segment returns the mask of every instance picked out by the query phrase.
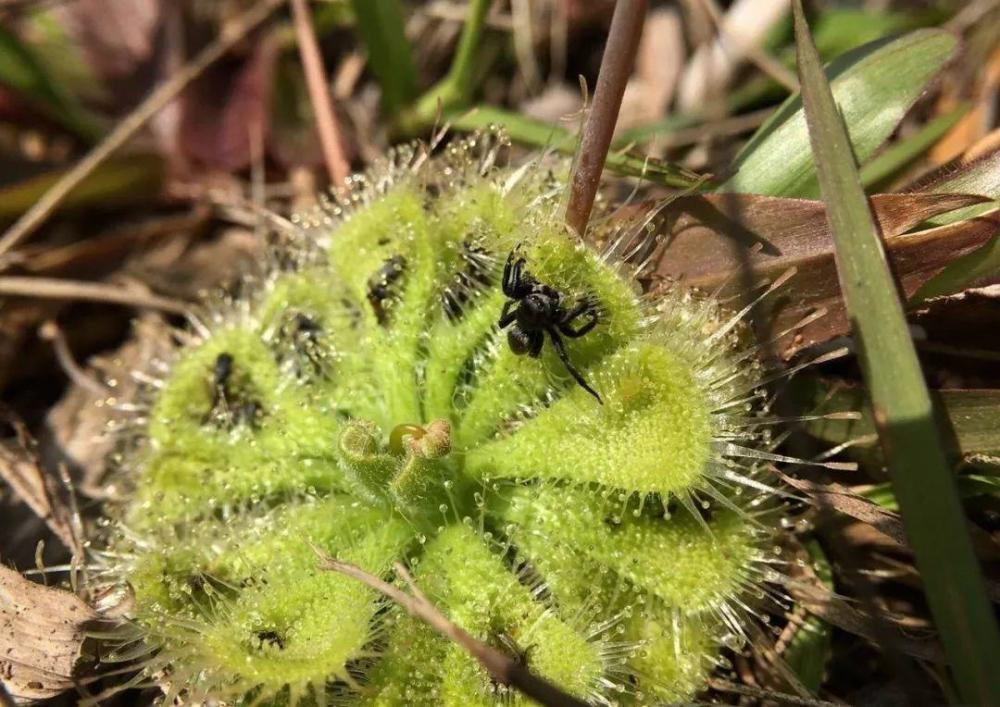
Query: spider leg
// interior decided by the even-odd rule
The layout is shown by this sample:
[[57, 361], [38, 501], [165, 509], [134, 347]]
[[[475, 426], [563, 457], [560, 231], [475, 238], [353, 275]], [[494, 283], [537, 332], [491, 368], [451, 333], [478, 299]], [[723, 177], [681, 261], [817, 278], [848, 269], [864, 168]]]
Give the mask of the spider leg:
[[504, 265], [501, 284], [503, 293], [507, 296], [513, 298], [514, 286], [514, 271], [515, 251], [511, 251], [508, 256]]
[[517, 304], [517, 300], [509, 299], [505, 303], [502, 309], [500, 317], [498, 321], [498, 325], [501, 329], [505, 328], [515, 321], [517, 312], [512, 309]]
[[[558, 324], [559, 331], [564, 335], [570, 338], [577, 338], [581, 337], [593, 329], [599, 321], [599, 316], [596, 308], [592, 300], [588, 299], [583, 299], [570, 311], [562, 317]], [[574, 328], [573, 321], [584, 316], [589, 316], [588, 320], [578, 327]]]
[[599, 394], [591, 387], [572, 363], [566, 351], [558, 331], [553, 327], [549, 327], [548, 332], [552, 340], [553, 345], [560, 359], [568, 371], [578, 384], [597, 399], [600, 404], [604, 404]]
[[534, 330], [529, 332], [530, 342], [530, 347], [528, 351], [528, 355], [533, 358], [537, 358], [540, 356], [544, 343], [544, 333], [540, 330]]

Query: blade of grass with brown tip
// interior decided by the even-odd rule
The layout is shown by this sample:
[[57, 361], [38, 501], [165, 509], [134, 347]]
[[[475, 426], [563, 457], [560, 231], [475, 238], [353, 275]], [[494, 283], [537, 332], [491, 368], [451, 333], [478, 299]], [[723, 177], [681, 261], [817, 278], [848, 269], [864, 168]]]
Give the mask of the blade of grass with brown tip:
[[800, 0], [793, 3], [798, 63], [804, 106], [821, 189], [834, 238], [839, 279], [858, 344], [862, 367], [870, 390], [880, 439], [886, 451], [891, 478], [931, 609], [961, 698], [971, 704], [1000, 704], [1000, 672], [995, 669], [996, 656], [1000, 655], [1000, 637], [966, 528], [965, 520], [933, 418], [931, 402], [908, 330], [901, 303], [859, 178], [847, 132], [809, 33]]

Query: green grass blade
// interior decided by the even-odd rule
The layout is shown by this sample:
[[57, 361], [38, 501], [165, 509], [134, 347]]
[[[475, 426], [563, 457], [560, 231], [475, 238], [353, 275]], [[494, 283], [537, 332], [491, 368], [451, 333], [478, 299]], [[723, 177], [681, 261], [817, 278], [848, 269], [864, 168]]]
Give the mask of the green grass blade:
[[[924, 91], [929, 82], [955, 53], [959, 41], [952, 35], [941, 30], [919, 30], [893, 40], [880, 40], [848, 53], [831, 63], [826, 71], [839, 107], [850, 129], [850, 144], [858, 161], [865, 162], [891, 134], [905, 114]], [[815, 165], [809, 152], [809, 137], [800, 95], [794, 95], [779, 108], [773, 117], [759, 129], [736, 158], [735, 165], [739, 170], [720, 190], [781, 196], [816, 197], [819, 191]]]
[[965, 520], [932, 414], [931, 400], [908, 331], [903, 311], [859, 177], [846, 127], [809, 34], [800, 0], [793, 2], [800, 78], [810, 140], [835, 245], [838, 274], [852, 324], [883, 447], [887, 450], [891, 479], [930, 605], [961, 697], [970, 704], [1000, 704], [1000, 673], [995, 666], [1000, 650], [1000, 634], [982, 583], [982, 576], [965, 527]]
[[946, 177], [932, 183], [927, 190], [937, 193], [958, 193], [982, 195], [994, 200], [993, 204], [987, 203], [943, 214], [928, 220], [928, 224], [936, 226], [945, 225], [975, 217], [997, 209], [1000, 204], [1000, 150], [997, 150], [963, 166]]
[[382, 90], [383, 105], [389, 114], [396, 115], [416, 98], [418, 91], [417, 73], [410, 46], [404, 32], [405, 19], [403, 10], [398, 0], [352, 0], [351, 4], [355, 15], [357, 28], [367, 50], [369, 63]]
[[883, 184], [922, 155], [935, 144], [963, 117], [967, 114], [970, 108], [970, 104], [961, 104], [953, 110], [930, 121], [914, 134], [889, 147], [883, 152], [865, 164], [860, 171], [862, 183], [867, 188], [877, 187]]
[[[577, 135], [559, 126], [494, 107], [484, 105], [467, 112], [446, 115], [445, 119], [455, 130], [466, 131], [484, 130], [494, 126], [502, 126], [512, 141], [537, 148], [551, 149], [570, 156], [575, 153], [579, 139]], [[608, 154], [605, 164], [606, 168], [620, 175], [638, 177], [655, 184], [680, 189], [690, 189], [705, 183], [705, 177], [675, 164], [660, 160], [648, 159], [630, 152], [612, 152]]]
[[105, 127], [96, 116], [85, 109], [74, 96], [69, 93], [50, 76], [43, 65], [28, 47], [7, 29], [0, 27], [0, 83], [11, 87], [51, 119], [87, 141], [97, 141]]

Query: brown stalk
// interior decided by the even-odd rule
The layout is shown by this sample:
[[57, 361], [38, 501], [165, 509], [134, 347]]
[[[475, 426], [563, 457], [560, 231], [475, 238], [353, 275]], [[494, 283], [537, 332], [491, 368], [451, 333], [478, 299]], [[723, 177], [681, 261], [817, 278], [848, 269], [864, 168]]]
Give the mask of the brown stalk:
[[571, 179], [571, 187], [566, 216], [566, 223], [580, 236], [585, 233], [616, 124], [625, 88], [632, 70], [647, 10], [647, 0], [617, 0], [590, 110], [583, 129], [582, 139]]
[[305, 0], [290, 0], [300, 56], [305, 74], [307, 87], [316, 120], [318, 133], [328, 174], [332, 183], [338, 190], [344, 187], [350, 172], [350, 166], [343, 153], [339, 125], [333, 108], [327, 75], [316, 38], [310, 10]]
[[442, 614], [419, 589], [405, 567], [397, 563], [394, 569], [410, 588], [410, 594], [354, 565], [333, 558], [317, 547], [312, 547], [320, 559], [320, 565], [322, 569], [338, 572], [361, 582], [394, 601], [410, 614], [422, 620], [441, 635], [453, 641], [481, 663], [497, 683], [515, 688], [531, 699], [549, 707], [585, 707], [587, 703], [566, 693], [551, 683], [530, 672], [527, 667], [473, 637]]
[[35, 298], [73, 300], [84, 300], [159, 310], [182, 315], [189, 313], [189, 306], [180, 301], [121, 287], [117, 285], [60, 279], [36, 277], [15, 277], [0, 277], [0, 296], [17, 296]]

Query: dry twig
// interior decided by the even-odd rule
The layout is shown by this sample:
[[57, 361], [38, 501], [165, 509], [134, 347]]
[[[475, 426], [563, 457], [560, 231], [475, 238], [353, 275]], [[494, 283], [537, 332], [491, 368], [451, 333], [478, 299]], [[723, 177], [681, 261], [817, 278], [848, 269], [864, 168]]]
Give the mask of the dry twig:
[[306, 77], [307, 87], [314, 114], [325, 163], [332, 183], [338, 189], [343, 188], [350, 173], [350, 166], [343, 153], [339, 125], [334, 111], [326, 73], [314, 31], [311, 14], [306, 0], [290, 0], [300, 55]]
[[81, 300], [118, 304], [140, 308], [148, 308], [183, 315], [189, 314], [189, 305], [180, 301], [122, 287], [108, 284], [41, 277], [11, 277], [0, 277], [0, 295], [50, 299]]
[[320, 568], [337, 572], [358, 580], [396, 602], [411, 615], [422, 620], [443, 636], [455, 642], [481, 663], [497, 683], [515, 688], [540, 704], [552, 707], [584, 707], [587, 703], [564, 692], [554, 685], [530, 672], [527, 667], [473, 637], [442, 614], [419, 589], [406, 569], [400, 563], [395, 565], [396, 572], [408, 585], [412, 594], [408, 594], [399, 588], [351, 564], [337, 560], [318, 548], [313, 547], [321, 562]]

